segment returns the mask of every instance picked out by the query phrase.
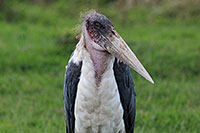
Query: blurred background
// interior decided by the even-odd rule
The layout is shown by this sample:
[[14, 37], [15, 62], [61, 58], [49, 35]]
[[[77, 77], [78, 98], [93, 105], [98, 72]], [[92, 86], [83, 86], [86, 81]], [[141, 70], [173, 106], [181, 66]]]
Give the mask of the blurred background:
[[75, 36], [80, 33], [73, 29], [82, 23], [80, 15], [91, 9], [93, 9], [107, 16], [112, 22], [115, 28], [128, 44], [154, 79], [155, 83], [154, 86], [148, 82], [132, 70], [135, 87], [137, 103], [137, 112], [135, 126], [135, 133], [142, 133], [196, 133], [200, 132], [200, 0], [96, 0], [29, 0], [0, 0], [0, 133], [7, 133], [13, 132], [18, 133], [60, 133], [65, 132], [64, 114], [63, 107], [63, 87], [65, 67], [71, 54], [75, 47], [77, 42]]

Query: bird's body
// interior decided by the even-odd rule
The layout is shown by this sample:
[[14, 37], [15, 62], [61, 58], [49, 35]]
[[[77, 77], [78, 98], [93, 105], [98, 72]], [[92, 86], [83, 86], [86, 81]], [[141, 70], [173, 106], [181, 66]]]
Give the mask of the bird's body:
[[[107, 59], [106, 59], [108, 63], [105, 70], [102, 75], [101, 79], [97, 79], [93, 77], [95, 77], [95, 71], [93, 63], [91, 58], [89, 54], [86, 49], [82, 47], [79, 52], [83, 54], [79, 58], [83, 57], [82, 60], [82, 66], [81, 71], [80, 80], [78, 84], [77, 96], [75, 102], [75, 115], [76, 119], [75, 124], [75, 131], [78, 132], [93, 132], [93, 133], [97, 132], [101, 132], [105, 133], [105, 131], [110, 132], [116, 132], [124, 130], [123, 115], [123, 111], [122, 106], [120, 102], [120, 99], [118, 90], [114, 75], [113, 67], [114, 61], [114, 57], [110, 55], [108, 55]], [[76, 50], [74, 55], [77, 58], [76, 54]], [[84, 45], [79, 45], [80, 47]], [[72, 55], [72, 59], [73, 61], [73, 57]]]
[[[97, 34], [100, 34], [94, 30], [90, 27], [88, 27], [90, 19], [96, 19], [95, 17], [100, 20], [101, 24], [105, 21], [105, 25], [109, 25], [112, 29], [112, 23], [104, 16], [102, 16], [96, 13], [91, 14], [86, 20], [87, 24], [84, 23], [83, 30], [80, 40], [75, 49], [66, 68], [64, 90], [65, 119], [66, 121], [66, 131], [69, 133], [77, 132], [75, 133], [121, 133], [125, 132], [127, 133], [131, 133], [134, 131], [135, 109], [135, 95], [133, 82], [130, 70], [128, 66], [117, 58], [118, 57], [124, 61], [126, 61], [123, 56], [119, 53], [115, 53], [111, 54], [107, 51], [115, 52], [106, 45], [110, 43], [108, 42], [103, 45], [104, 46], [99, 45], [99, 38]], [[113, 30], [112, 34], [116, 35]], [[100, 39], [102, 39], [102, 35]]]

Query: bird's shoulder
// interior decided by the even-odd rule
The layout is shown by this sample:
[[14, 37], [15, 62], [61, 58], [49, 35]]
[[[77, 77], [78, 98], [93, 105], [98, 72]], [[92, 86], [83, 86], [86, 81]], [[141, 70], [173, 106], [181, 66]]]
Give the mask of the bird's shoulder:
[[74, 107], [76, 97], [77, 89], [77, 88], [80, 78], [82, 63], [82, 61], [76, 62], [74, 62], [73, 58], [72, 58], [74, 54], [72, 54], [71, 58], [67, 66], [66, 67], [64, 83], [63, 95], [64, 97], [64, 108], [65, 114], [66, 128], [66, 132], [69, 133], [73, 133], [74, 131], [75, 124]]
[[123, 117], [126, 131], [128, 133], [130, 132], [131, 133], [134, 131], [134, 125], [136, 110], [135, 96], [134, 85], [131, 72], [129, 66], [124, 63], [116, 59], [115, 60], [113, 68], [115, 77], [118, 87], [120, 98], [122, 104], [123, 110], [124, 108], [124, 113]]

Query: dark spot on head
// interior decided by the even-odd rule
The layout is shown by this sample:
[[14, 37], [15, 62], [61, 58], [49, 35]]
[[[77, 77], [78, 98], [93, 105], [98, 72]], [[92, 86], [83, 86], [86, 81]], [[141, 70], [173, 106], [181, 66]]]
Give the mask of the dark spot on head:
[[111, 32], [112, 32], [113, 26], [111, 22], [108, 18], [101, 14], [96, 13], [92, 13], [86, 16], [86, 28], [89, 35], [94, 42], [98, 42], [101, 38], [101, 35], [106, 35]]

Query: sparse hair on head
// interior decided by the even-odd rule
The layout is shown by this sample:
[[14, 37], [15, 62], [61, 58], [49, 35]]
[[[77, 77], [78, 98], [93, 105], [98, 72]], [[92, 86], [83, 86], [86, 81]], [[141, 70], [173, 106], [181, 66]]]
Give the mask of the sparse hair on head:
[[88, 14], [96, 13], [97, 12], [93, 9], [91, 9], [89, 10], [84, 12], [80, 12], [80, 24], [76, 25], [73, 29], [73, 30], [75, 33], [76, 34], [81, 34], [82, 30], [82, 24], [85, 19], [86, 18]]
[[85, 12], [80, 12], [80, 18], [82, 22], [85, 18], [86, 16], [87, 18], [88, 14], [96, 13], [97, 12], [93, 9], [91, 9]]

